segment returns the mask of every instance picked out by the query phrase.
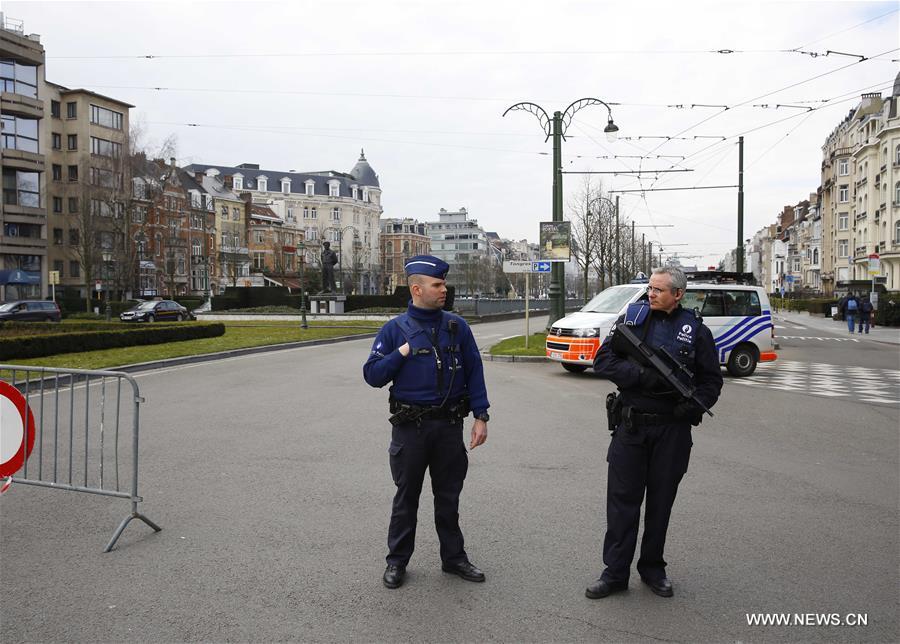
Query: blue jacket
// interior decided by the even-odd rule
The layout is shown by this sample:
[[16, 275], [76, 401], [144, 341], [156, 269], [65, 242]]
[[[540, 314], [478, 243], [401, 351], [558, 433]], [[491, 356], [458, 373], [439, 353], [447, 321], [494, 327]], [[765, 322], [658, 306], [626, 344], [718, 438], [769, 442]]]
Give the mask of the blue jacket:
[[[476, 415], [486, 412], [489, 407], [481, 358], [469, 325], [459, 316], [439, 310], [420, 309], [410, 303], [407, 313], [387, 322], [376, 337], [370, 354], [363, 367], [364, 379], [369, 385], [380, 388], [391, 382], [390, 394], [395, 400], [418, 405], [438, 405], [443, 401], [452, 382], [452, 387], [447, 398], [449, 405], [468, 394], [471, 408]], [[408, 341], [410, 345], [410, 354], [405, 357], [397, 350]], [[435, 354], [435, 344], [439, 348], [440, 370]]]
[[[669, 353], [694, 374], [692, 383], [696, 388], [696, 396], [711, 409], [718, 399], [723, 383], [720, 366], [714, 340], [710, 331], [694, 312], [678, 306], [671, 314], [661, 311], [651, 311], [632, 329], [637, 336], [642, 338], [653, 348], [665, 347]], [[681, 397], [674, 390], [646, 391], [640, 384], [640, 374], [643, 367], [628, 357], [626, 352], [620, 350], [611, 333], [603, 342], [594, 362], [595, 372], [612, 380], [621, 391], [624, 403], [644, 412], [670, 414]], [[618, 321], [622, 322], [626, 316], [621, 316]]]

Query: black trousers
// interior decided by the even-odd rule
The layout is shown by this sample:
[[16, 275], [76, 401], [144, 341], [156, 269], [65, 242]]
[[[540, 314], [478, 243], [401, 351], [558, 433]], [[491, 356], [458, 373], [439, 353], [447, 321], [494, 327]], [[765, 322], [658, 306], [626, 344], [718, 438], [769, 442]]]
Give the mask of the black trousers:
[[643, 578], [655, 580], [665, 577], [664, 547], [671, 511], [680, 481], [687, 470], [692, 444], [690, 423], [680, 423], [671, 425], [635, 427], [631, 433], [619, 426], [613, 435], [608, 452], [607, 529], [603, 547], [603, 558], [606, 568], [601, 577], [609, 581], [628, 581], [636, 546], [642, 500], [646, 494], [644, 530], [637, 570]]
[[450, 564], [466, 560], [463, 535], [459, 526], [458, 504], [468, 466], [468, 459], [462, 435], [463, 420], [431, 419], [422, 421], [419, 426], [413, 423], [393, 427], [389, 450], [391, 471], [397, 490], [394, 498], [389, 530], [387, 564], [406, 566], [413, 553], [417, 520], [417, 512], [426, 469], [429, 470], [434, 498], [435, 524], [440, 543], [440, 555], [443, 563]]

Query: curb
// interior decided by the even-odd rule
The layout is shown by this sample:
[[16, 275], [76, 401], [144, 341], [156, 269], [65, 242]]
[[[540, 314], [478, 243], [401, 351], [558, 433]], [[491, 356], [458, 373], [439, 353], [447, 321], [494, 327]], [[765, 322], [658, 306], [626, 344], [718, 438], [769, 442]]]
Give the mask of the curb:
[[108, 368], [107, 370], [113, 370], [128, 373], [134, 373], [188, 364], [207, 362], [248, 355], [305, 347], [310, 347], [362, 339], [368, 339], [376, 337], [377, 333], [367, 333], [349, 336], [341, 336], [332, 338], [293, 342], [244, 348], [214, 353], [180, 357]]
[[514, 363], [532, 363], [549, 362], [549, 359], [545, 356], [527, 356], [505, 355], [493, 355], [488, 352], [482, 352], [482, 361], [490, 361]]

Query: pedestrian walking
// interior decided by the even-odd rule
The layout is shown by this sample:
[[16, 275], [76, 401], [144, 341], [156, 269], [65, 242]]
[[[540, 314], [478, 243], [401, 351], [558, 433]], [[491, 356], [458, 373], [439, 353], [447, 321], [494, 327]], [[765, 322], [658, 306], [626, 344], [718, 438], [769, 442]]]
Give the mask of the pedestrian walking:
[[851, 292], [849, 292], [844, 301], [842, 309], [847, 323], [849, 332], [852, 334], [854, 330], [855, 321], [859, 310], [859, 299]]
[[486, 442], [489, 404], [480, 354], [469, 325], [459, 316], [443, 311], [447, 290], [445, 280], [450, 265], [436, 257], [421, 254], [407, 260], [405, 267], [412, 300], [406, 313], [387, 322], [377, 336], [363, 370], [365, 381], [373, 387], [382, 387], [391, 382], [389, 402], [393, 437], [388, 448], [391, 472], [396, 489], [388, 533], [387, 565], [381, 581], [387, 588], [398, 588], [403, 584], [408, 563], [413, 553], [419, 500], [426, 469], [430, 472], [434, 502], [435, 524], [439, 539], [442, 570], [472, 582], [483, 582], [486, 575], [469, 561], [459, 523], [459, 498], [468, 467], [468, 458], [463, 438], [463, 420], [472, 410], [475, 418], [468, 447], [473, 449]]
[[[607, 455], [607, 529], [603, 544], [603, 560], [606, 567], [599, 579], [586, 588], [585, 595], [593, 600], [627, 589], [636, 546], [642, 501], [646, 498], [644, 529], [637, 569], [643, 582], [657, 595], [670, 598], [675, 592], [666, 572], [664, 549], [669, 519], [679, 484], [687, 469], [692, 443], [691, 428], [701, 423], [703, 410], [694, 402], [684, 398], [614, 330], [609, 338], [603, 342], [594, 363], [595, 371], [613, 381], [620, 391], [613, 404], [611, 425], [614, 429]], [[648, 298], [630, 305], [619, 321], [626, 325], [653, 350], [664, 348], [688, 369], [690, 375], [679, 376], [685, 384], [696, 387], [696, 397], [709, 408], [717, 402], [723, 382], [717, 353], [712, 334], [695, 311], [682, 308], [680, 302], [686, 291], [686, 277], [678, 267], [655, 268], [649, 281]]]
[[858, 333], [863, 334], [863, 328], [865, 325], [865, 333], [869, 335], [870, 324], [870, 320], [872, 316], [874, 308], [868, 295], [863, 295], [859, 303], [859, 312]]

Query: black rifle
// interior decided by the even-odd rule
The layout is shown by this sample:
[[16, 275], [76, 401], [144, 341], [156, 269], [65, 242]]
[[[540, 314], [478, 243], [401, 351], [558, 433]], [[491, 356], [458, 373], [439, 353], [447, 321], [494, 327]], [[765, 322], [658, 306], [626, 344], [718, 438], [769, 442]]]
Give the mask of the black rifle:
[[[692, 379], [694, 374], [678, 361], [663, 347], [655, 350], [640, 339], [623, 323], [618, 323], [615, 327], [616, 331], [636, 349], [640, 356], [651, 365], [682, 397], [693, 402], [712, 417], [714, 413], [696, 396], [694, 387], [686, 385], [677, 377], [676, 372], [681, 373]], [[660, 353], [665, 359], [661, 358]]]

